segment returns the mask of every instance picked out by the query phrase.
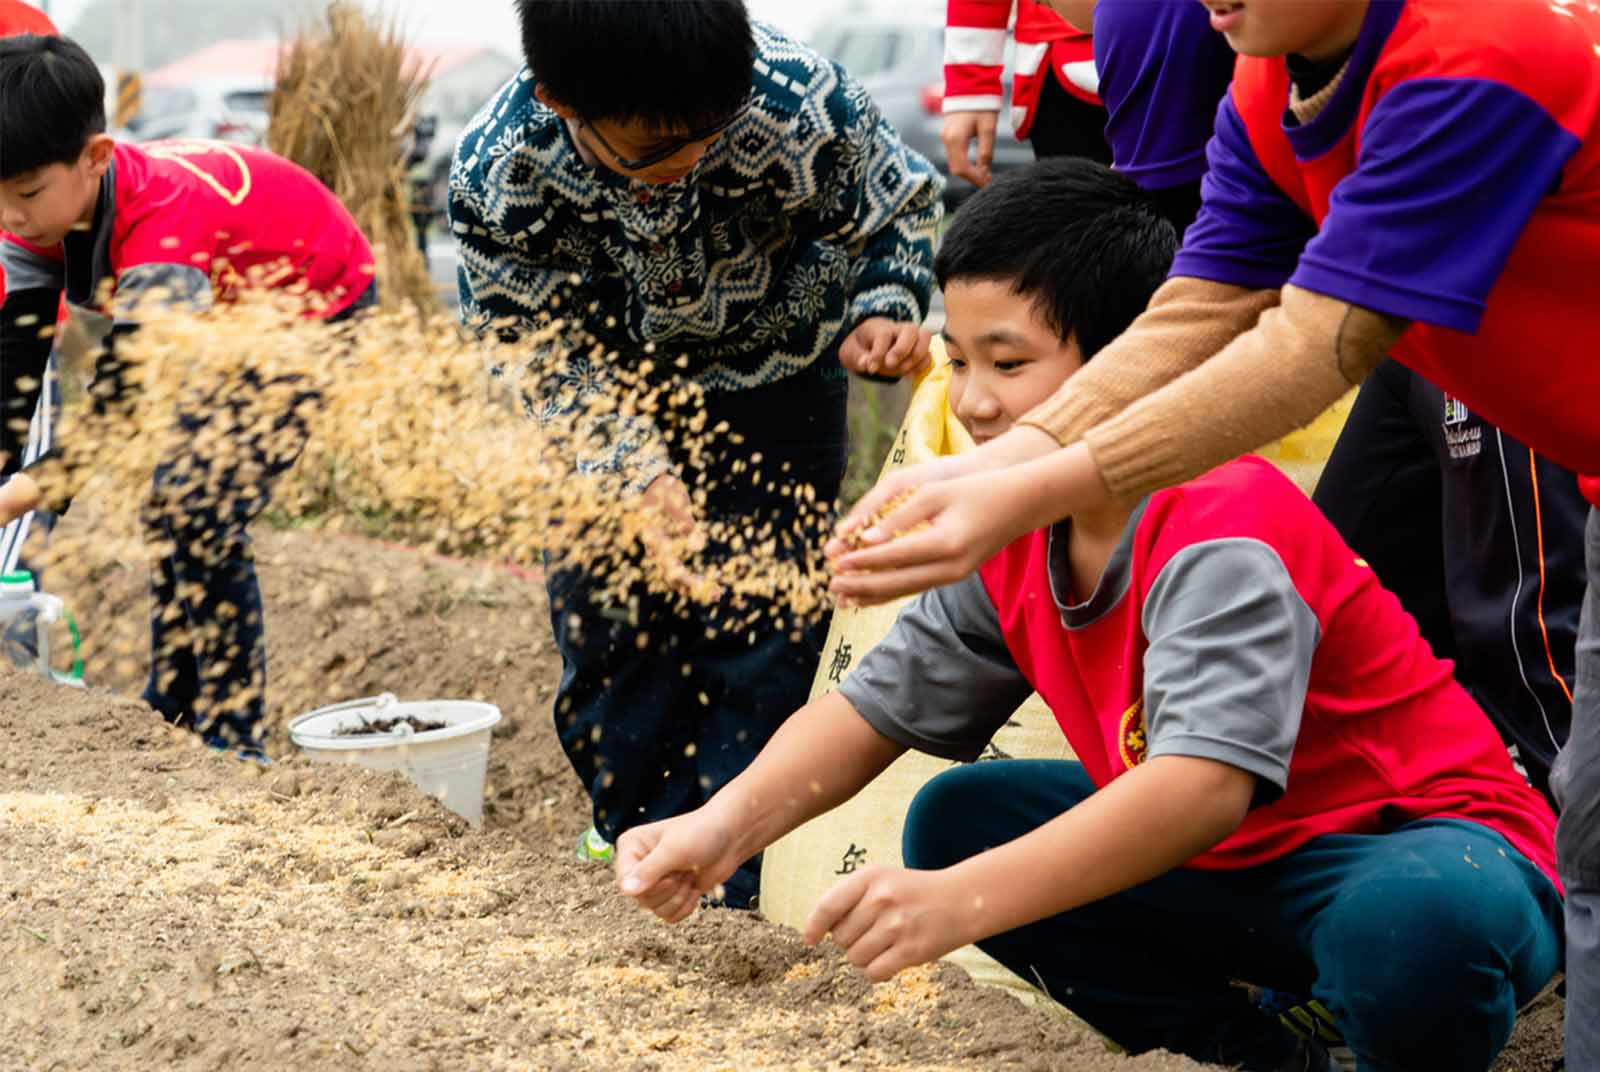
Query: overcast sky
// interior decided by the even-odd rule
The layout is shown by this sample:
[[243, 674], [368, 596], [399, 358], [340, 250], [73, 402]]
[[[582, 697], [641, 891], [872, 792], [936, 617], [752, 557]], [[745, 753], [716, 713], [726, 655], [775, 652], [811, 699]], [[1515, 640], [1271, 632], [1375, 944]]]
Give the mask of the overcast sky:
[[[399, 14], [417, 38], [440, 40], [472, 40], [512, 46], [516, 39], [516, 25], [512, 0], [365, 0], [368, 6]], [[840, 6], [848, 0], [746, 0], [754, 14], [802, 36], [809, 33], [822, 13], [830, 8]], [[70, 26], [88, 0], [50, 0], [49, 7], [53, 19], [63, 27]]]

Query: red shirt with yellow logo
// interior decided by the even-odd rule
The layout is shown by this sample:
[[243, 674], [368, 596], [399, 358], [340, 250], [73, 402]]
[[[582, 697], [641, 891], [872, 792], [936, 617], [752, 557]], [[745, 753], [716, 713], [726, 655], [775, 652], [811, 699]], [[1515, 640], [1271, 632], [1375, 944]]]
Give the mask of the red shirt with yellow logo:
[[1102, 787], [1151, 756], [1184, 755], [1223, 761], [1257, 776], [1257, 803], [1238, 830], [1190, 866], [1219, 869], [1251, 867], [1283, 856], [1323, 833], [1377, 834], [1426, 817], [1472, 820], [1498, 831], [1554, 881], [1554, 815], [1518, 773], [1489, 721], [1420, 637], [1416, 625], [1301, 492], [1268, 463], [1250, 456], [1147, 499], [1130, 519], [1095, 591], [1084, 599], [1071, 593], [1068, 523], [1029, 534], [1005, 548], [967, 581], [920, 596], [840, 688], [874, 728], [905, 745], [952, 758], [973, 759], [1031, 690], [1040, 693], [1093, 782]]
[[158, 288], [170, 296], [199, 304], [231, 300], [246, 286], [301, 291], [316, 298], [307, 314], [330, 318], [353, 304], [373, 282], [374, 260], [370, 246], [349, 212], [321, 182], [296, 164], [261, 149], [219, 142], [172, 141], [116, 146], [113, 164], [106, 172], [92, 229], [54, 248], [39, 248], [9, 237], [0, 247], [9, 292], [48, 287], [64, 290], [70, 304], [98, 308], [108, 295], [124, 299]]

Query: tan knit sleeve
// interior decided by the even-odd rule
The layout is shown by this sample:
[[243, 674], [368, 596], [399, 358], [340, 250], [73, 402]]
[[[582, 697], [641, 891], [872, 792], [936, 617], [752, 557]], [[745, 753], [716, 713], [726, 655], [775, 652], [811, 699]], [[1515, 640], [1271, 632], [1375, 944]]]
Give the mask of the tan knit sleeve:
[[1157, 290], [1146, 309], [1123, 334], [1104, 348], [1050, 398], [1023, 416], [1020, 423], [1031, 424], [1050, 434], [1064, 446], [1081, 439], [1088, 430], [1210, 359], [1234, 338], [1254, 326], [1263, 311], [1278, 303], [1277, 290], [1255, 290], [1189, 277], [1172, 277]]
[[1285, 286], [1280, 307], [1265, 312], [1256, 324], [1198, 367], [1089, 430], [1083, 437], [1112, 493], [1129, 499], [1186, 480], [1306, 425], [1372, 371], [1408, 324], [1301, 288]]

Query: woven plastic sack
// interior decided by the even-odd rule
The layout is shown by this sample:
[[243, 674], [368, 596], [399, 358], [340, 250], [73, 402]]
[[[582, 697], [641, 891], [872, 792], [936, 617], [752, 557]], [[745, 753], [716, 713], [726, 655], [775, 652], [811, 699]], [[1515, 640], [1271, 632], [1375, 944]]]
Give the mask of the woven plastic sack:
[[1342, 430], [1357, 392], [1353, 389], [1309, 425], [1256, 452], [1272, 462], [1305, 492], [1310, 494]]

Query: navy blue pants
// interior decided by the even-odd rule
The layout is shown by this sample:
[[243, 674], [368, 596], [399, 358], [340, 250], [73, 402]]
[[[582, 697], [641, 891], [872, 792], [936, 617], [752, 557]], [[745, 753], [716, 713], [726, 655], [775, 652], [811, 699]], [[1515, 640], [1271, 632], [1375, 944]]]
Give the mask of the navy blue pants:
[[[1554, 884], [1494, 831], [1458, 819], [1413, 822], [1381, 835], [1326, 835], [1266, 865], [1234, 872], [1181, 868], [1111, 897], [980, 942], [979, 947], [1133, 1053], [1164, 1047], [1200, 1060], [1250, 1069], [1280, 1068], [1297, 1044], [1286, 1028], [1254, 1002], [1240, 982], [1324, 1003], [1365, 1070], [1487, 1070], [1511, 1034], [1517, 1008], [1538, 993], [1562, 963], [1562, 904]], [[1091, 796], [1095, 788], [1078, 763], [1011, 759], [953, 768], [927, 784], [911, 805], [904, 833], [904, 859], [915, 869], [943, 868], [1028, 833]]]
[[[267, 506], [274, 482], [296, 462], [305, 444], [308, 416], [320, 397], [312, 391], [295, 392], [286, 411], [263, 429], [251, 405], [264, 383], [254, 372], [247, 372], [196, 412], [179, 414], [180, 425], [195, 438], [208, 426], [221, 430], [230, 448], [225, 458], [192, 453], [159, 464], [141, 516], [147, 543], [152, 549], [151, 669], [143, 700], [170, 722], [192, 728], [214, 747], [261, 754], [266, 666], [262, 600], [247, 528]], [[375, 283], [351, 307], [329, 321], [335, 324], [376, 303]]]
[[[666, 600], [642, 591], [630, 592], [627, 604], [608, 603], [596, 591], [598, 582], [576, 569], [554, 568], [547, 582], [554, 633], [564, 668], [555, 703], [556, 728], [564, 750], [592, 799], [594, 824], [609, 841], [634, 826], [678, 815], [699, 806], [747, 766], [785, 719], [806, 701], [825, 637], [827, 621], [780, 622], [762, 613], [754, 630], [744, 622], [751, 608], [679, 610]], [[797, 528], [794, 500], [731, 473], [732, 462], [761, 453], [763, 469], [814, 486], [818, 505], [836, 498], [845, 466], [847, 381], [831, 357], [804, 373], [766, 387], [714, 396], [707, 402], [708, 427], [725, 420], [744, 440], [707, 464], [708, 512], [712, 518], [742, 518], [752, 533], [768, 521], [790, 536], [790, 555], [820, 554], [820, 532]], [[751, 860], [726, 885], [726, 903], [743, 908], [759, 888], [759, 860]], [[683, 460], [680, 474], [694, 481]]]

